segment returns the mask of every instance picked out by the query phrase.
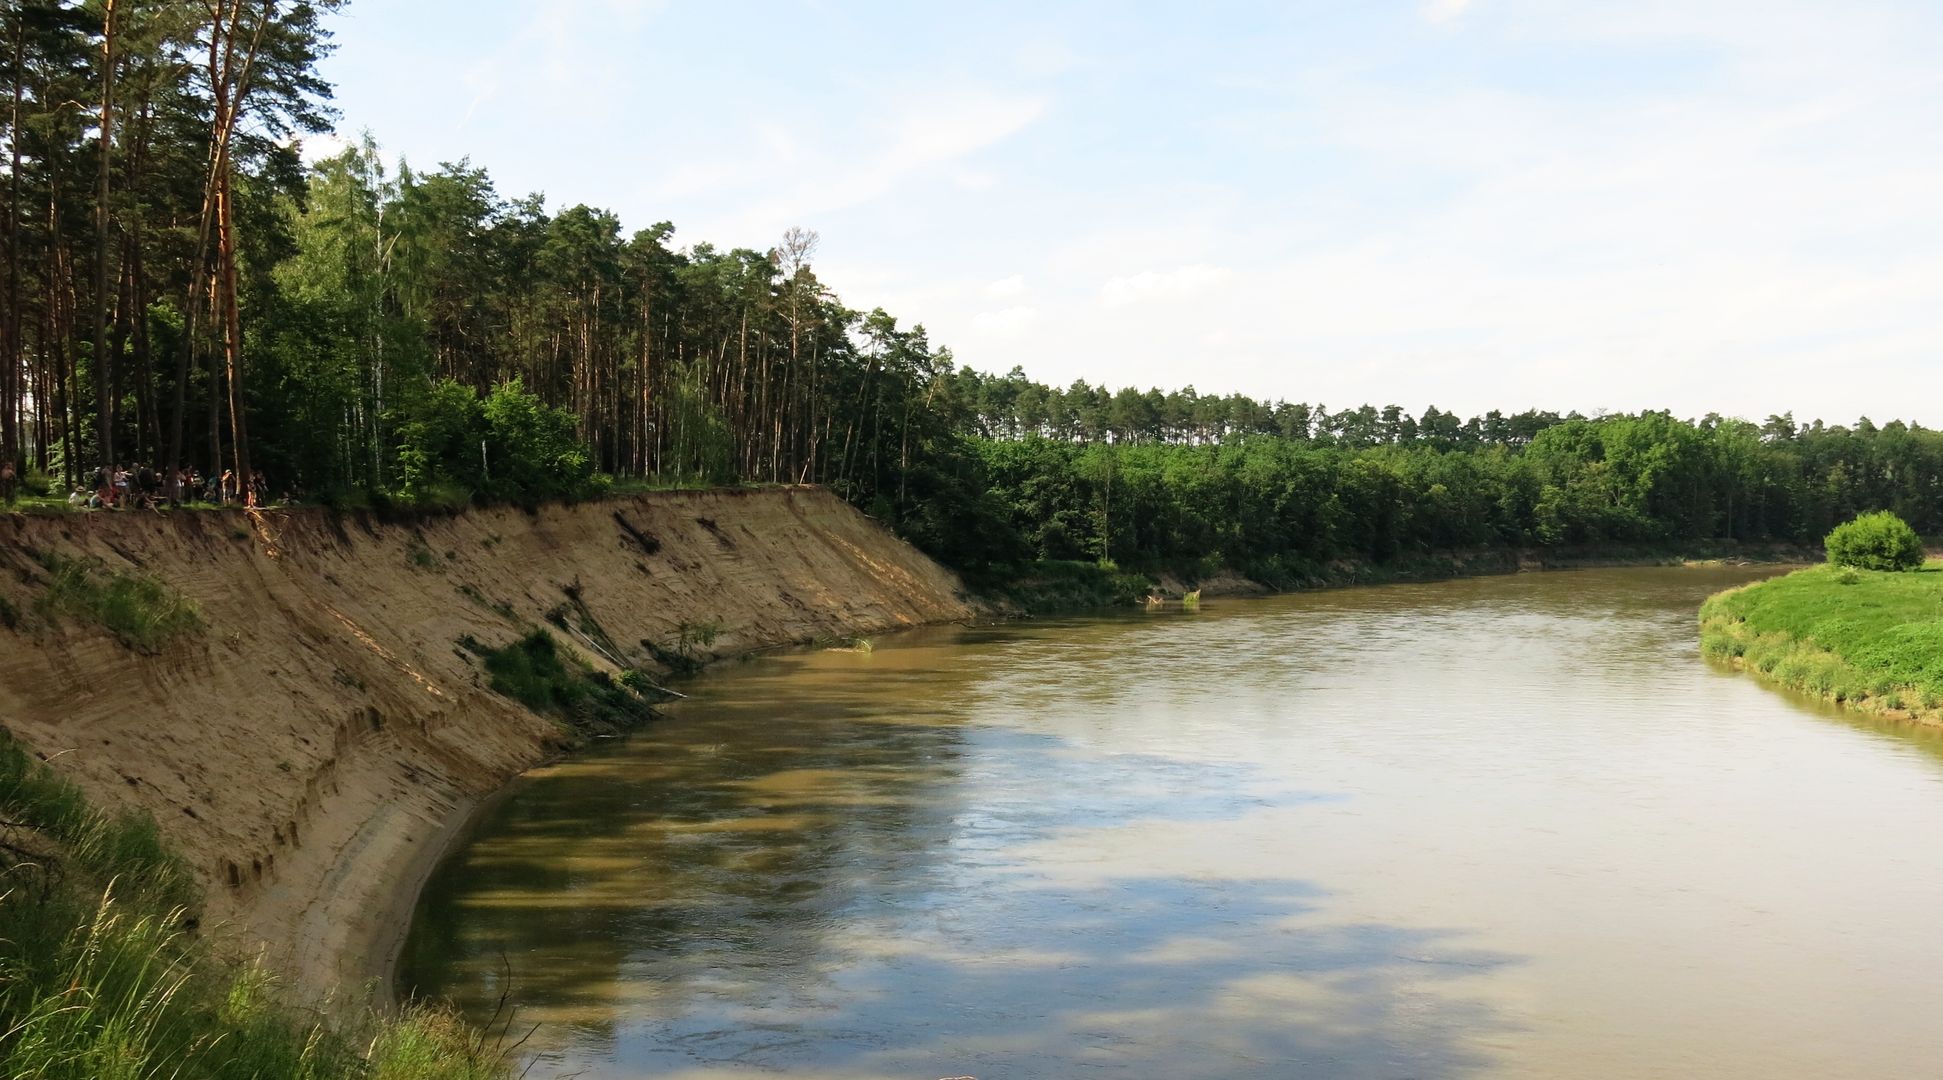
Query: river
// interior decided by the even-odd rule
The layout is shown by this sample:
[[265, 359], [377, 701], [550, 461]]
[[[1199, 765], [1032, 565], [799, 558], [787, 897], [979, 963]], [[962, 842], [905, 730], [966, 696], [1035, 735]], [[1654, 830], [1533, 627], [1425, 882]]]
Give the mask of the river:
[[1943, 1066], [1936, 997], [1943, 975], [1942, 734], [1846, 718], [1706, 664], [1695, 648], [1697, 603], [1756, 571], [1670, 568], [1558, 572], [1206, 603], [1204, 610], [921, 631], [877, 641], [870, 652], [793, 652], [720, 667], [684, 687], [693, 697], [647, 731], [524, 777], [434, 877], [408, 944], [402, 981], [487, 1021], [504, 994], [537, 1076], [894, 1078], [1689, 1077], [1778, 1079], [1935, 1075]]

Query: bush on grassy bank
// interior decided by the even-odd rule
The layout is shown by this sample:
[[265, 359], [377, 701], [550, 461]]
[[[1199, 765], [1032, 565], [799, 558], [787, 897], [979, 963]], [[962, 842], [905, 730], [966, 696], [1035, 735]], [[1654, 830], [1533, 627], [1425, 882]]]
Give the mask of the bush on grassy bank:
[[1817, 567], [1717, 595], [1701, 607], [1702, 649], [1710, 657], [1740, 664], [1788, 688], [1838, 702], [1879, 710], [1906, 710], [1926, 717], [1943, 711], [1943, 567], [1932, 565], [1917, 574]]
[[177, 1080], [338, 1080], [501, 1080], [511, 1074], [503, 1052], [445, 1011], [414, 1007], [387, 1019], [371, 1014], [345, 1028], [333, 1029], [311, 1014], [292, 1010], [278, 1000], [274, 982], [260, 966], [227, 964], [193, 936], [195, 892], [185, 866], [162, 845], [153, 820], [133, 813], [109, 817], [89, 807], [79, 790], [0, 736], [0, 816], [12, 824], [0, 846], [0, 870], [7, 882], [0, 894], [0, 1075], [61, 1080], [167, 1077]]
[[1923, 545], [1917, 533], [1903, 519], [1888, 510], [1861, 515], [1837, 527], [1828, 534], [1824, 543], [1830, 565], [1877, 571], [1911, 571], [1923, 566], [1925, 557]]

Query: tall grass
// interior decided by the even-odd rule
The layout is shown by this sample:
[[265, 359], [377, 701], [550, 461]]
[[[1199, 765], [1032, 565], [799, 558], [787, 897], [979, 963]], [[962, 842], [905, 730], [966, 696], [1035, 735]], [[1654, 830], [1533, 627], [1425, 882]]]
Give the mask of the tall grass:
[[197, 605], [178, 590], [151, 576], [111, 571], [98, 562], [47, 554], [40, 559], [50, 574], [50, 581], [38, 604], [42, 614], [84, 617], [104, 626], [132, 648], [153, 653], [172, 640], [201, 631], [204, 623]]
[[7, 822], [0, 857], [0, 1076], [44, 1080], [499, 1080], [511, 1074], [504, 1055], [445, 1011], [415, 1008], [391, 1018], [370, 1014], [342, 1029], [283, 1003], [272, 975], [260, 965], [234, 965], [214, 956], [192, 932], [196, 894], [186, 866], [163, 846], [152, 820], [136, 814], [106, 815], [91, 809], [79, 791], [6, 738], [0, 738], [0, 817]]

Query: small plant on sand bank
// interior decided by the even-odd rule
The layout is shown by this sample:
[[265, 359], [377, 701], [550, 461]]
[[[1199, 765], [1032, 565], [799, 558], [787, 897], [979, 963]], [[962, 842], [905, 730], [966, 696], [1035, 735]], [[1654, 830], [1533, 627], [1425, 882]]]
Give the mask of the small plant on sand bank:
[[46, 554], [39, 560], [52, 576], [37, 608], [45, 616], [67, 615], [86, 618], [108, 629], [130, 647], [145, 652], [155, 652], [173, 640], [199, 632], [205, 625], [196, 604], [178, 590], [156, 578], [138, 573], [110, 571], [98, 562]]
[[657, 663], [678, 675], [691, 675], [699, 672], [704, 665], [706, 657], [724, 631], [721, 621], [713, 619], [699, 622], [680, 622], [676, 628], [677, 633], [672, 649], [647, 639], [642, 639], [641, 644]]
[[1881, 571], [1911, 571], [1923, 566], [1925, 555], [1921, 539], [1907, 523], [1893, 513], [1882, 511], [1862, 515], [1837, 527], [1829, 533], [1824, 542], [1828, 561], [1832, 566]]

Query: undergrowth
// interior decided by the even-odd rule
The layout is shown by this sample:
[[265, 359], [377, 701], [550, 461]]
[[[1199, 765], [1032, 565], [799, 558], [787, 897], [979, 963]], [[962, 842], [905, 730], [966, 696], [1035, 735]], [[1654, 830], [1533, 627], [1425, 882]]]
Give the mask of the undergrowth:
[[563, 653], [550, 633], [538, 628], [504, 647], [489, 648], [469, 638], [460, 644], [479, 656], [490, 677], [490, 688], [536, 711], [560, 718], [581, 733], [607, 734], [627, 729], [652, 716], [651, 708], [639, 693]]
[[163, 845], [152, 818], [131, 813], [108, 815], [91, 808], [79, 790], [0, 735], [0, 816], [6, 823], [0, 856], [0, 1076], [46, 1080], [271, 1080], [500, 1080], [512, 1074], [500, 1043], [467, 1028], [448, 1011], [413, 1006], [390, 1018], [370, 1014], [339, 1029], [282, 1003], [276, 982], [260, 964], [237, 965], [216, 957], [195, 934], [196, 892], [186, 866]]
[[1045, 614], [1124, 606], [1136, 603], [1149, 592], [1154, 579], [1145, 574], [1128, 572], [1093, 562], [1058, 560], [1042, 560], [1022, 565], [998, 567], [968, 582], [976, 591], [1008, 606], [1035, 614]]

